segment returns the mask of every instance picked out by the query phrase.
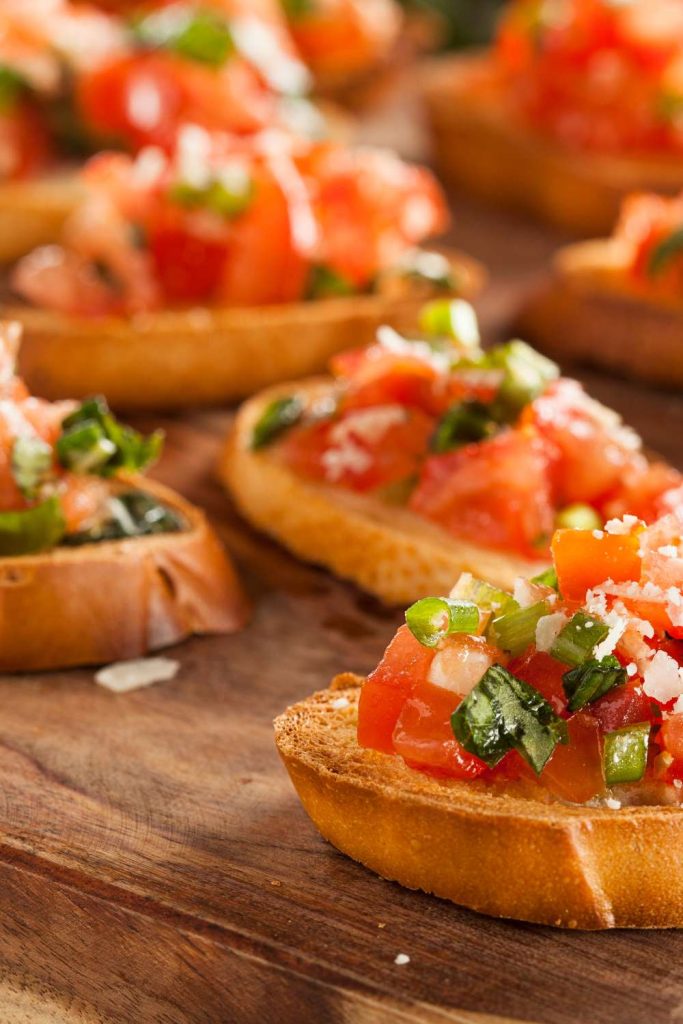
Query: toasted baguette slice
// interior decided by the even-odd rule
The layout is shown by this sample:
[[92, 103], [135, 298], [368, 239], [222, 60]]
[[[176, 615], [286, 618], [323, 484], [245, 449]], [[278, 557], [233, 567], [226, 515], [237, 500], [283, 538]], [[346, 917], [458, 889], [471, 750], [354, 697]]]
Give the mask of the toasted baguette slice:
[[619, 240], [606, 239], [576, 244], [560, 250], [556, 257], [553, 276], [549, 284], [532, 296], [521, 312], [517, 327], [530, 342], [566, 362], [573, 361], [589, 364], [660, 386], [680, 390], [683, 386], [683, 300], [663, 300], [635, 290], [626, 276], [626, 256]]
[[539, 137], [512, 120], [486, 76], [486, 55], [453, 56], [433, 64], [425, 73], [423, 90], [433, 135], [436, 159], [446, 180], [485, 200], [521, 209], [574, 234], [591, 235], [610, 233], [625, 195], [638, 190], [678, 193], [683, 185], [683, 160], [663, 157], [619, 156], [573, 153]]
[[[169, 311], [124, 318], [84, 319], [21, 306], [4, 310], [4, 316], [23, 322], [24, 330], [18, 370], [33, 393], [53, 400], [102, 393], [117, 409], [170, 409], [221, 403], [245, 397], [270, 384], [322, 370], [333, 353], [372, 341], [379, 324], [388, 323], [400, 330], [414, 327], [421, 306], [432, 293], [416, 282], [400, 298], [366, 295], [263, 307]], [[458, 254], [449, 254], [459, 294], [471, 298], [481, 286], [484, 270], [473, 260]]]
[[65, 173], [31, 180], [0, 183], [0, 264], [11, 263], [38, 246], [58, 240], [65, 220], [76, 204], [80, 196], [80, 189], [76, 177]]
[[387, 879], [440, 896], [486, 914], [556, 926], [594, 930], [618, 927], [663, 928], [683, 926], [683, 809], [677, 805], [626, 806], [616, 810], [526, 798], [484, 783], [441, 780], [407, 767], [399, 757], [359, 748], [356, 739], [357, 705], [361, 680], [348, 674], [334, 680], [332, 687], [288, 709], [275, 723], [276, 744], [303, 806], [323, 836], [340, 850]]
[[252, 429], [265, 407], [279, 395], [295, 393], [318, 399], [330, 393], [332, 385], [328, 377], [274, 388], [251, 399], [240, 410], [222, 455], [218, 473], [245, 518], [305, 560], [321, 564], [379, 597], [387, 604], [407, 604], [420, 597], [448, 592], [462, 571], [471, 571], [503, 587], [512, 587], [516, 576], [532, 577], [544, 566], [540, 563], [461, 540], [405, 508], [387, 504], [375, 498], [303, 479], [278, 459], [275, 448], [256, 452], [250, 449]]
[[246, 620], [247, 606], [236, 577], [221, 546], [201, 512], [172, 491], [145, 478], [130, 481], [178, 513], [189, 526], [186, 531], [125, 540], [96, 543], [75, 548], [61, 547], [48, 553], [0, 558], [0, 671], [31, 671], [101, 663], [140, 656], [178, 642], [194, 633], [222, 633], [236, 631]]

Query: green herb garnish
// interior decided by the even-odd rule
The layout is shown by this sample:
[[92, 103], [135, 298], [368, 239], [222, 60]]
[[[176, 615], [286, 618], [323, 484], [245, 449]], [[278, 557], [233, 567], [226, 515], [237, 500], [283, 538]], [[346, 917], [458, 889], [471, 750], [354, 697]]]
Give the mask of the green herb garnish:
[[54, 461], [54, 453], [52, 447], [39, 436], [24, 436], [16, 439], [12, 447], [11, 462], [12, 475], [18, 487], [25, 498], [31, 500], [36, 497], [41, 487], [51, 477]]
[[171, 186], [168, 194], [171, 201], [187, 209], [207, 209], [227, 219], [231, 219], [240, 215], [250, 206], [253, 196], [253, 182], [249, 176], [235, 175], [215, 178], [205, 185], [200, 187], [186, 182], [179, 182]]
[[492, 417], [489, 407], [475, 400], [465, 400], [450, 407], [439, 421], [430, 442], [430, 447], [433, 452], [442, 454], [469, 443], [483, 440], [492, 436], [498, 431], [499, 425]]
[[557, 573], [554, 567], [551, 567], [531, 578], [530, 582], [536, 584], [549, 587], [557, 591], [559, 590], [559, 586]]
[[592, 506], [582, 503], [574, 503], [558, 511], [555, 520], [555, 527], [559, 528], [583, 530], [593, 530], [603, 527], [603, 520]]
[[516, 608], [494, 619], [490, 629], [491, 639], [503, 650], [514, 655], [520, 654], [535, 643], [536, 627], [539, 620], [550, 613], [550, 607], [544, 600], [524, 608]]
[[485, 366], [503, 370], [503, 377], [496, 401], [500, 408], [498, 415], [502, 420], [514, 421], [523, 408], [545, 391], [549, 383], [559, 377], [559, 366], [540, 354], [523, 341], [513, 340], [491, 350], [485, 357]]
[[424, 646], [435, 647], [448, 635], [459, 633], [473, 634], [477, 631], [480, 619], [479, 610], [474, 603], [450, 598], [428, 597], [413, 604], [405, 613], [406, 622], [412, 634]]
[[96, 397], [84, 401], [80, 407], [63, 421], [61, 435], [57, 442], [56, 449], [59, 460], [63, 466], [75, 472], [95, 474], [106, 477], [121, 471], [140, 472], [158, 459], [163, 443], [163, 431], [157, 431], [146, 437], [128, 426], [120, 424], [111, 412], [104, 398]]
[[647, 272], [650, 277], [655, 277], [666, 270], [671, 261], [683, 251], [683, 227], [673, 232], [658, 243], [650, 253], [647, 264]]
[[131, 31], [138, 44], [147, 47], [167, 49], [188, 59], [214, 67], [221, 67], [236, 50], [228, 22], [217, 12], [208, 8], [195, 8], [191, 5], [178, 4], [168, 8], [131, 21]]
[[28, 90], [29, 86], [25, 78], [18, 72], [8, 65], [0, 65], [0, 113], [6, 113], [11, 110]]
[[461, 703], [451, 717], [451, 726], [456, 739], [467, 751], [483, 760], [490, 767], [494, 767], [510, 750], [515, 749], [523, 756], [536, 773], [540, 774], [559, 742], [566, 743], [568, 739], [566, 722], [555, 714], [551, 706], [538, 691], [514, 676], [501, 666], [495, 665], [488, 669], [480, 681]]
[[603, 769], [605, 780], [608, 786], [639, 781], [644, 776], [647, 765], [647, 760], [650, 730], [650, 723], [645, 722], [627, 726], [606, 734], [604, 738]]
[[609, 632], [608, 626], [594, 615], [589, 615], [583, 611], [577, 611], [563, 628], [555, 640], [550, 650], [551, 656], [564, 663], [575, 666], [581, 665], [590, 658], [595, 647], [605, 639]]
[[61, 543], [67, 546], [80, 546], [86, 544], [167, 533], [178, 532], [184, 528], [184, 522], [178, 514], [144, 491], [134, 490], [112, 496], [109, 501], [108, 516], [99, 524], [90, 530], [66, 535]]
[[420, 311], [420, 326], [427, 336], [447, 338], [464, 350], [478, 351], [480, 346], [480, 335], [476, 313], [469, 303], [461, 299], [440, 299], [427, 303]]
[[304, 407], [300, 399], [295, 396], [289, 396], [273, 400], [265, 409], [252, 429], [251, 446], [252, 450], [258, 450], [268, 445], [298, 422], [303, 415]]
[[57, 545], [63, 537], [65, 529], [65, 522], [58, 496], [52, 496], [40, 504], [25, 510], [0, 512], [0, 556], [19, 556], [51, 549]]
[[563, 675], [563, 686], [568, 699], [568, 709], [573, 712], [597, 700], [614, 688], [622, 685], [626, 682], [627, 676], [626, 671], [615, 656], [611, 655], [598, 660], [592, 659], [570, 670]]
[[329, 297], [342, 297], [354, 294], [357, 290], [351, 282], [332, 268], [320, 264], [311, 267], [308, 284], [306, 290], [306, 298], [310, 300]]

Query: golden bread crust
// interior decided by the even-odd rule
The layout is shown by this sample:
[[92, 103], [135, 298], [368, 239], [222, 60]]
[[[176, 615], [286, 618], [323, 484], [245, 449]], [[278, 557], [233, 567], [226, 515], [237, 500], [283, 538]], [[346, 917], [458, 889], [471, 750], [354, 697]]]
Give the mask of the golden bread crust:
[[23, 181], [0, 182], [0, 264], [11, 263], [38, 246], [57, 241], [64, 223], [80, 197], [80, 190], [76, 177], [65, 174]]

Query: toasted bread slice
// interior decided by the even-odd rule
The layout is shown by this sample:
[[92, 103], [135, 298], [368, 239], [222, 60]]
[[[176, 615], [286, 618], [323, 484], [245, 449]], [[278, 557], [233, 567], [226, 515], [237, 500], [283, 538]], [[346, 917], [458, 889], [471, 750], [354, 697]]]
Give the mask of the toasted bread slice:
[[640, 190], [677, 194], [683, 184], [683, 161], [672, 157], [616, 156], [570, 152], [530, 132], [510, 117], [487, 76], [487, 55], [478, 54], [446, 58], [433, 64], [425, 73], [423, 90], [434, 139], [435, 157], [446, 180], [487, 201], [524, 210], [575, 235], [596, 235], [610, 233], [625, 195]]
[[11, 263], [38, 246], [56, 241], [59, 237], [63, 224], [80, 197], [80, 190], [76, 176], [65, 173], [33, 179], [0, 183], [0, 264]]
[[566, 362], [572, 361], [592, 365], [663, 387], [680, 390], [683, 386], [683, 300], [661, 299], [635, 289], [626, 275], [626, 254], [619, 240], [606, 239], [575, 244], [560, 250], [556, 257], [551, 281], [530, 298], [520, 314], [517, 327], [530, 342]]
[[407, 604], [425, 595], [448, 593], [461, 571], [471, 571], [503, 587], [512, 587], [516, 576], [534, 576], [543, 564], [459, 539], [410, 511], [346, 489], [312, 482], [297, 475], [278, 458], [276, 449], [252, 452], [250, 443], [253, 427], [265, 407], [277, 396], [295, 392], [310, 398], [322, 398], [331, 391], [332, 383], [328, 377], [270, 389], [248, 401], [240, 410], [222, 456], [218, 473], [247, 520], [269, 534], [303, 559], [326, 566], [339, 576], [350, 579], [388, 604]]
[[[420, 307], [432, 292], [420, 283], [406, 282], [409, 288], [399, 297], [364, 295], [265, 307], [186, 310], [152, 313], [129, 318], [84, 319], [22, 306], [4, 310], [4, 316], [21, 321], [25, 328], [18, 369], [33, 394], [52, 399], [104, 393], [112, 406], [121, 409], [168, 409], [223, 403], [244, 397], [275, 382], [321, 371], [333, 353], [372, 341], [379, 324], [388, 323], [400, 330], [414, 327]], [[460, 296], [472, 297], [481, 287], [484, 271], [475, 261], [452, 252], [450, 260]]]
[[360, 679], [347, 674], [334, 681], [332, 687], [288, 709], [275, 723], [276, 744], [304, 807], [321, 834], [340, 850], [389, 880], [439, 896], [486, 914], [556, 926], [594, 930], [618, 927], [661, 928], [683, 926], [683, 809], [677, 805], [624, 806], [617, 810], [545, 801], [482, 783], [436, 778], [407, 767], [399, 757], [360, 748], [355, 740]]
[[172, 491], [155, 482], [139, 478], [130, 481], [178, 513], [188, 526], [185, 531], [138, 538], [96, 543], [73, 548], [59, 547], [47, 553], [0, 559], [0, 671], [31, 671], [101, 663], [137, 657], [180, 641], [193, 633], [222, 633], [234, 631], [244, 624], [248, 608], [235, 574], [221, 546], [201, 512]]

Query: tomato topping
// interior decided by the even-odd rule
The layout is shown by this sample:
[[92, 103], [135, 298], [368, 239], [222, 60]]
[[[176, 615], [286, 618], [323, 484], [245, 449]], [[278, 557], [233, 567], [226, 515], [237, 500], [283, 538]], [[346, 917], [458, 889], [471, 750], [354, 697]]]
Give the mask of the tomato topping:
[[643, 693], [642, 684], [629, 681], [623, 685], [615, 688], [597, 701], [591, 707], [591, 712], [600, 725], [603, 732], [610, 732], [623, 727], [648, 720], [652, 717], [651, 700]]
[[539, 777], [540, 784], [561, 799], [576, 803], [583, 803], [592, 798], [605, 793], [605, 784], [602, 771], [602, 751], [600, 726], [590, 713], [580, 712], [568, 719], [568, 743], [557, 745], [548, 763]]
[[318, 76], [325, 78], [347, 77], [368, 70], [385, 55], [398, 30], [400, 22], [398, 11], [392, 0], [315, 0], [304, 5], [297, 5], [290, 17], [290, 27], [295, 41], [306, 62]]
[[435, 653], [423, 646], [414, 638], [407, 626], [402, 626], [389, 645], [379, 665], [368, 677], [361, 691], [358, 714], [358, 741], [361, 746], [390, 753], [393, 752], [393, 733], [402, 707], [416, 684], [426, 682], [427, 674]]
[[659, 740], [669, 754], [676, 760], [683, 762], [683, 714], [672, 714], [663, 721], [659, 736]]
[[532, 648], [523, 655], [510, 661], [507, 669], [515, 676], [523, 680], [540, 692], [557, 714], [566, 714], [567, 700], [563, 685], [562, 678], [568, 667], [548, 654]]
[[7, 112], [0, 113], [0, 149], [3, 155], [2, 169], [0, 173], [0, 179], [22, 179], [32, 177], [46, 170], [53, 159], [53, 149], [48, 129], [39, 111], [29, 101], [17, 105]]
[[431, 456], [426, 460], [419, 484], [410, 501], [413, 510], [437, 522], [455, 535], [492, 546], [521, 552], [531, 557], [543, 556], [552, 531], [554, 516], [548, 472], [551, 456], [543, 439], [525, 428], [504, 431], [490, 440], [467, 445], [447, 455]]
[[552, 551], [561, 593], [565, 599], [579, 601], [583, 600], [588, 590], [608, 580], [616, 582], [636, 581], [640, 579], [642, 562], [639, 553], [639, 537], [634, 534], [611, 534], [600, 531], [570, 530], [557, 530], [553, 538]]
[[475, 778], [487, 770], [485, 763], [465, 750], [454, 737], [450, 722], [451, 715], [463, 698], [457, 694], [425, 681], [416, 683], [400, 712], [393, 733], [393, 749], [412, 767], [417, 767], [432, 774], [449, 776], [455, 778]]

